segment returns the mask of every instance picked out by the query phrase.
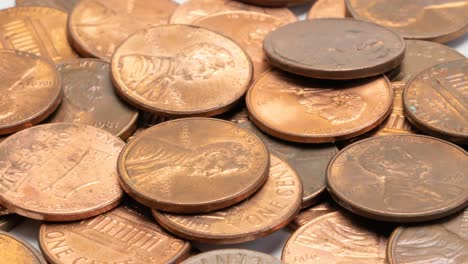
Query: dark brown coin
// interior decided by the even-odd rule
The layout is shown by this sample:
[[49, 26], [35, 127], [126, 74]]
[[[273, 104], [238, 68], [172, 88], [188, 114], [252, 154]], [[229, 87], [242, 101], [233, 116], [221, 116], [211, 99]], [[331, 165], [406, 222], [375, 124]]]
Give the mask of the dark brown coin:
[[280, 229], [288, 224], [293, 219], [300, 209], [302, 201], [302, 185], [299, 176], [287, 163], [272, 155], [271, 158], [271, 165], [268, 179], [264, 186], [253, 196], [247, 200], [235, 206], [213, 212], [208, 214], [188, 215], [182, 215], [161, 213], [153, 210], [153, 215], [160, 224], [173, 233], [186, 239], [215, 244], [233, 244], [250, 241], [254, 240], [272, 233]]
[[2, 216], [9, 215], [10, 213], [7, 209], [2, 206], [0, 206], [0, 216]]
[[357, 142], [341, 151], [331, 162], [328, 169], [327, 182], [328, 190], [339, 204], [356, 213], [369, 218], [386, 221], [399, 222], [418, 222], [432, 220], [446, 216], [462, 209], [468, 205], [468, 156], [467, 152], [453, 144], [432, 137], [413, 135], [395, 135], [389, 136], [375, 137]]
[[421, 39], [440, 42], [447, 42], [460, 36], [468, 32], [468, 21], [467, 17], [468, 11], [468, 1], [464, 0], [439, 0], [419, 1], [397, 0], [388, 1], [386, 0], [346, 0], [347, 11], [354, 17], [358, 19], [370, 21], [392, 29], [396, 31], [402, 36], [408, 39]]
[[352, 79], [373, 76], [386, 72], [398, 66], [404, 58], [405, 46], [403, 39], [394, 32], [383, 27], [367, 22], [350, 19], [330, 18], [326, 19], [316, 19], [289, 24], [273, 31], [266, 36], [264, 43], [265, 53], [271, 64], [283, 70], [305, 76], [324, 79]]
[[429, 134], [462, 144], [468, 144], [468, 59], [446, 62], [432, 67], [420, 73], [409, 82], [403, 93], [403, 100], [405, 112], [409, 120], [418, 128]]
[[289, 225], [292, 229], [296, 230], [314, 220], [324, 215], [336, 212], [337, 211], [337, 207], [333, 204], [329, 202], [324, 202], [309, 208], [301, 211]]
[[5, 231], [9, 231], [23, 220], [23, 217], [20, 216], [16, 214], [9, 214], [11, 215], [6, 215], [0, 216], [0, 230]]
[[248, 4], [263, 6], [270, 7], [276, 7], [291, 6], [295, 5], [304, 4], [309, 2], [312, 0], [240, 0], [238, 1], [244, 2]]
[[429, 263], [439, 264], [440, 263], [461, 264], [468, 263], [468, 234], [467, 230], [468, 216], [468, 208], [462, 212], [449, 218], [441, 220], [435, 223], [417, 226], [403, 227], [396, 229], [390, 238], [387, 250], [387, 261], [391, 264]]
[[222, 263], [237, 264], [252, 264], [256, 263], [261, 264], [279, 264], [283, 263], [272, 256], [260, 252], [248, 250], [240, 249], [222, 249], [220, 250], [215, 250], [204, 253], [197, 255], [186, 260], [181, 264], [218, 264]]
[[61, 101], [63, 96], [60, 86], [60, 79], [54, 65], [46, 59], [25, 52], [10, 50], [0, 50], [0, 135], [12, 133], [24, 129], [40, 122], [46, 118], [57, 108]]
[[14, 264], [18, 263], [39, 264], [47, 264], [47, 263], [38, 251], [32, 246], [26, 242], [8, 233], [0, 231], [0, 259], [3, 263]]
[[316, 1], [315, 1], [312, 7], [308, 13], [307, 16], [308, 19], [329, 18], [345, 18], [346, 16], [346, 11], [345, 0], [318, 0]]
[[63, 10], [69, 12], [71, 12], [73, 8], [75, 5], [79, 0], [16, 0], [16, 6], [39, 6], [50, 7]]
[[115, 93], [110, 74], [110, 68], [109, 64], [103, 61], [91, 59], [82, 59], [80, 60], [71, 60], [58, 65], [57, 67], [62, 79], [62, 86], [65, 96], [60, 106], [49, 121], [51, 122], [80, 123], [103, 129], [111, 133], [124, 139], [130, 136], [135, 129], [138, 116], [138, 112], [124, 103]]

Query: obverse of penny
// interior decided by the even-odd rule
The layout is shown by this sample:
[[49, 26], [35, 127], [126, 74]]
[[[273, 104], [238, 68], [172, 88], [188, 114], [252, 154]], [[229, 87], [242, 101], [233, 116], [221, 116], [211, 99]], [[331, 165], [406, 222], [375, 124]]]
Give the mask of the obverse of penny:
[[240, 249], [222, 249], [220, 250], [215, 250], [203, 253], [186, 260], [181, 264], [201, 264], [199, 263], [208, 264], [231, 263], [242, 263], [251, 264], [255, 263], [270, 264], [279, 264], [283, 263], [272, 256], [267, 254], [255, 251]]
[[2, 261], [2, 263], [17, 263], [40, 264], [47, 264], [47, 263], [36, 249], [25, 241], [19, 239], [11, 234], [0, 231], [0, 258]]
[[317, 0], [313, 5], [309, 12], [308, 11], [307, 17], [308, 19], [329, 18], [345, 18], [346, 16], [346, 11], [345, 0]]
[[213, 212], [208, 214], [188, 215], [167, 214], [153, 210], [153, 215], [160, 224], [171, 232], [186, 239], [191, 240], [214, 244], [233, 244], [250, 241], [254, 240], [272, 233], [287, 225], [295, 216], [298, 212], [301, 206], [302, 200], [302, 185], [299, 176], [287, 163], [272, 155], [271, 158], [271, 165], [268, 179], [264, 186], [253, 196], [247, 200], [235, 206]]
[[207, 212], [226, 207], [239, 202], [255, 193], [264, 183], [268, 178], [269, 158], [268, 150], [261, 140], [251, 132], [227, 121], [204, 118], [188, 118], [170, 121], [151, 127], [140, 134], [126, 146], [119, 157], [118, 168], [120, 175], [120, 182], [125, 191], [135, 199], [151, 208], [172, 212], [185, 213]]
[[8, 215], [0, 216], [0, 230], [5, 231], [9, 231], [14, 227], [20, 223], [23, 219], [24, 218], [16, 214], [12, 214]]
[[266, 8], [247, 4], [234, 0], [187, 0], [177, 8], [170, 18], [170, 24], [191, 24], [201, 18], [207, 16], [222, 12], [240, 10], [256, 12], [274, 16], [275, 17], [286, 23], [297, 21], [297, 18], [292, 11], [286, 8]]
[[305, 76], [324, 79], [353, 79], [374, 76], [388, 71], [398, 66], [404, 58], [405, 46], [403, 39], [394, 32], [381, 26], [358, 20], [333, 18], [302, 21], [285, 25], [268, 34], [265, 39], [264, 44], [265, 53], [271, 64], [283, 70]]
[[425, 70], [412, 79], [405, 88], [403, 95], [403, 101], [405, 112], [409, 120], [418, 128], [429, 134], [463, 144], [468, 144], [468, 96], [467, 92], [468, 86], [468, 59], [442, 63]]
[[49, 221], [72, 221], [98, 215], [118, 205], [123, 194], [118, 184], [116, 164], [119, 153], [124, 144], [121, 140], [107, 132], [93, 127], [83, 125], [66, 123], [61, 123], [36, 126], [19, 132], [9, 137], [0, 144], [0, 203], [10, 211], [30, 218]]
[[406, 39], [419, 39], [440, 42], [447, 42], [456, 38], [468, 32], [468, 20], [466, 19], [468, 11], [468, 2], [465, 0], [447, 0], [425, 1], [418, 1], [396, 0], [392, 1], [380, 0], [346, 0], [347, 11], [355, 18], [369, 21], [393, 29]]
[[367, 225], [361, 220], [339, 212], [335, 212], [320, 217], [310, 222], [296, 231], [287, 242], [283, 250], [282, 259], [286, 264], [308, 263], [321, 264], [335, 264], [347, 263], [376, 264], [378, 263], [385, 264], [385, 251], [388, 237], [375, 231], [379, 228], [374, 229], [368, 223]]
[[176, 238], [169, 234], [156, 224], [150, 217], [140, 210], [125, 206], [121, 206], [111, 211], [93, 218], [77, 222], [58, 224], [43, 224], [40, 229], [39, 238], [40, 247], [48, 261], [53, 264], [70, 263], [132, 263], [136, 264], [151, 263], [157, 264], [176, 263], [187, 257], [190, 251], [189, 243]]
[[54, 65], [46, 59], [25, 52], [10, 50], [0, 50], [0, 135], [9, 134], [24, 129], [40, 122], [46, 118], [57, 108], [61, 101], [63, 96], [60, 86], [60, 79]]
[[467, 152], [453, 144], [432, 137], [413, 135], [395, 135], [391, 136], [375, 137], [360, 141], [342, 150], [331, 162], [328, 169], [327, 182], [328, 189], [334, 199], [341, 205], [357, 214], [377, 220], [397, 222], [417, 222], [433, 220], [444, 217], [462, 209], [468, 205], [468, 156]]
[[0, 11], [0, 49], [13, 49], [31, 53], [40, 56], [48, 58], [56, 62], [76, 58], [78, 57], [71, 47], [67, 39], [66, 30], [66, 24], [68, 16], [66, 12], [57, 9], [45, 7], [15, 7]]
[[390, 264], [419, 263], [443, 263], [464, 264], [468, 259], [468, 234], [466, 231], [468, 219], [468, 208], [462, 212], [449, 218], [441, 220], [435, 223], [417, 226], [407, 227], [401, 227], [395, 230], [390, 238], [387, 250], [387, 259]]
[[154, 1], [134, 0], [130, 3], [126, 0], [80, 0], [71, 14], [68, 23], [69, 34], [72, 44], [77, 51], [84, 56], [96, 57], [110, 62], [113, 53], [119, 45], [133, 33], [145, 27], [167, 24], [170, 16], [178, 6], [173, 0], [160, 0]]
[[138, 116], [138, 112], [124, 103], [115, 93], [110, 74], [110, 68], [109, 64], [103, 61], [91, 59], [83, 59], [79, 60], [71, 60], [58, 65], [57, 67], [62, 79], [62, 87], [65, 95], [63, 101], [58, 109], [51, 118], [49, 122], [74, 123], [79, 123], [88, 125], [103, 129], [111, 133], [124, 139], [128, 137], [135, 129]]
[[276, 70], [272, 70], [261, 76], [252, 86], [247, 95], [247, 105], [252, 121], [262, 130], [271, 135], [288, 141], [308, 143], [324, 143], [347, 139], [363, 134], [382, 123], [391, 111], [393, 96], [393, 91], [387, 79], [383, 77], [355, 80], [346, 82], [338, 81], [327, 81], [300, 77]]
[[294, 229], [297, 229], [320, 217], [337, 211], [337, 209], [335, 205], [328, 202], [324, 202], [307, 209], [302, 210], [288, 226]]
[[310, 2], [312, 0], [238, 0], [249, 4], [262, 6], [269, 7], [278, 7], [291, 6], [303, 4]]
[[142, 110], [165, 116], [210, 116], [220, 114], [235, 106], [248, 89], [253, 73], [252, 64], [247, 54], [233, 41], [215, 32], [202, 28], [184, 25], [167, 25], [144, 29], [134, 34], [121, 45], [114, 54], [112, 61], [112, 74], [118, 93], [127, 101]]
[[41, 6], [54, 8], [63, 10], [70, 13], [75, 5], [79, 0], [16, 0], [16, 6]]

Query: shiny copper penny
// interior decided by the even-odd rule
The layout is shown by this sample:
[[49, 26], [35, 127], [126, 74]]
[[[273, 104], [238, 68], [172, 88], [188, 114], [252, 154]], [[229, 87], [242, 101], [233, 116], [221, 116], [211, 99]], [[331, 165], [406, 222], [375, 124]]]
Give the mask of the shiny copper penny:
[[432, 220], [446, 216], [462, 209], [468, 205], [468, 156], [467, 152], [453, 144], [432, 137], [413, 135], [395, 135], [391, 136], [375, 137], [360, 141], [342, 150], [331, 162], [328, 169], [327, 182], [328, 190], [339, 204], [356, 213], [369, 218], [386, 221], [399, 222], [418, 222]]
[[272, 70], [261, 76], [252, 86], [247, 95], [247, 106], [249, 110], [250, 116], [256, 125], [265, 132], [273, 136], [289, 141], [309, 143], [321, 143], [347, 139], [363, 134], [382, 123], [391, 111], [393, 96], [393, 92], [387, 78], [379, 77], [344, 82], [340, 81], [328, 81], [301, 77], [276, 70]]
[[201, 18], [207, 16], [222, 12], [240, 10], [256, 12], [271, 15], [281, 20], [286, 23], [297, 21], [297, 17], [288, 8], [269, 8], [246, 4], [235, 0], [187, 0], [177, 8], [170, 18], [170, 24], [191, 24]]
[[303, 4], [310, 2], [312, 0], [240, 0], [238, 1], [244, 2], [248, 4], [263, 6], [270, 7], [276, 7], [291, 6]]
[[299, 177], [295, 171], [284, 161], [272, 155], [271, 158], [271, 165], [268, 179], [264, 186], [253, 196], [247, 200], [235, 206], [213, 212], [208, 214], [188, 215], [167, 214], [153, 210], [153, 215], [160, 224], [173, 233], [186, 239], [215, 244], [232, 244], [251, 241], [269, 234], [284, 227], [293, 219], [300, 209], [302, 201], [302, 185]]
[[465, 0], [442, 0], [420, 1], [395, 0], [391, 1], [383, 0], [346, 0], [347, 11], [354, 17], [358, 19], [370, 21], [392, 29], [407, 39], [420, 39], [441, 42], [447, 42], [460, 36], [468, 32], [468, 20], [466, 19], [468, 11], [468, 2]]
[[409, 120], [418, 128], [432, 135], [463, 144], [468, 144], [468, 59], [442, 63], [425, 70], [412, 79], [408, 84], [403, 94], [403, 100], [405, 112]]
[[118, 184], [116, 164], [119, 153], [124, 144], [121, 140], [107, 132], [90, 126], [75, 124], [50, 124], [33, 127], [10, 136], [0, 144], [0, 203], [10, 211], [30, 218], [49, 221], [68, 221], [82, 219], [100, 214], [118, 205], [123, 193]]
[[256, 251], [240, 249], [222, 249], [220, 250], [215, 250], [203, 253], [185, 260], [182, 264], [210, 264], [231, 263], [235, 264], [237, 263], [254, 264], [252, 263], [271, 264], [279, 264], [283, 263], [270, 255]]
[[417, 226], [401, 227], [395, 230], [390, 238], [387, 250], [387, 259], [389, 264], [429, 263], [447, 263], [460, 264], [467, 263], [468, 259], [468, 235], [467, 231], [468, 213], [468, 208], [454, 216], [429, 224]]
[[328, 18], [345, 18], [346, 16], [346, 11], [345, 0], [317, 0], [309, 11], [307, 15], [308, 20], [309, 19]]
[[65, 96], [60, 106], [50, 120], [50, 122], [79, 123], [97, 127], [105, 130], [124, 139], [130, 136], [136, 128], [136, 123], [138, 116], [138, 112], [124, 103], [115, 93], [110, 74], [110, 68], [109, 64], [103, 61], [91, 59], [82, 59], [80, 60], [71, 60], [58, 65], [57, 68], [61, 76], [62, 82], [62, 86]]
[[142, 132], [124, 148], [119, 158], [118, 167], [121, 185], [130, 196], [149, 207], [165, 211], [181, 213], [207, 212], [226, 207], [239, 202], [250, 196], [262, 186], [268, 177], [269, 159], [268, 150], [261, 140], [251, 132], [227, 121], [204, 118], [188, 118], [170, 121], [157, 125]]
[[45, 7], [14, 7], [16, 8], [5, 9], [0, 11], [0, 48], [9, 49], [13, 49], [31, 53], [40, 56], [48, 58], [56, 62], [78, 57], [71, 47], [67, 39], [66, 32], [66, 23], [68, 16], [66, 12], [57, 9]]
[[8, 233], [0, 231], [0, 260], [2, 260], [2, 263], [17, 264], [23, 263], [34, 264], [48, 264], [41, 255], [33, 246], [26, 242]]
[[25, 52], [10, 50], [0, 50], [0, 135], [9, 134], [24, 129], [40, 122], [46, 118], [57, 108], [61, 101], [63, 96], [60, 86], [60, 78], [53, 64], [45, 59]]
[[54, 8], [63, 10], [70, 13], [75, 5], [79, 0], [16, 0], [16, 6], [41, 6]]
[[202, 28], [184, 25], [167, 25], [144, 29], [134, 34], [121, 45], [114, 54], [112, 61], [112, 74], [118, 93], [127, 101], [142, 110], [161, 115], [170, 116], [210, 116], [220, 114], [232, 108], [238, 102], [248, 89], [252, 76], [252, 64], [247, 54], [233, 41], [215, 32]]
[[140, 209], [126, 206], [121, 206], [111, 211], [93, 218], [77, 222], [58, 224], [46, 223], [41, 226], [39, 236], [40, 247], [48, 261], [53, 264], [72, 263], [132, 263], [137, 264], [152, 263], [156, 264], [177, 263], [187, 257], [190, 251], [189, 243], [174, 237], [166, 232], [151, 219], [151, 215]]
[[9, 214], [11, 215], [0, 216], [0, 230], [5, 231], [9, 231], [14, 227], [20, 223], [23, 219], [24, 218], [16, 214]]
[[283, 70], [305, 76], [324, 79], [353, 79], [374, 76], [393, 69], [399, 65], [404, 58], [405, 46], [403, 39], [394, 32], [383, 27], [367, 22], [350, 19], [328, 18], [324, 19], [316, 19], [289, 24], [277, 29], [266, 36], [264, 43], [265, 53], [271, 64]]
[[370, 225], [349, 215], [338, 212], [327, 214], [314, 220], [303, 226], [294, 233], [288, 241], [283, 250], [282, 257], [283, 262], [287, 264], [307, 263], [322, 264], [345, 264], [349, 263], [370, 264], [385, 264], [385, 251], [387, 243], [387, 236], [378, 232], [379, 228], [374, 228]]
[[173, 0], [159, 0], [155, 1], [135, 0], [130, 1], [126, 0], [80, 0], [71, 14], [68, 23], [69, 34], [72, 44], [77, 51], [84, 56], [96, 57], [107, 61], [111, 60], [112, 55], [118, 46], [133, 33], [145, 27], [167, 24], [170, 16], [178, 5]]
[[320, 217], [337, 211], [337, 207], [332, 203], [326, 201], [324, 202], [314, 206], [307, 209], [302, 210], [288, 226], [295, 230]]
[[264, 54], [263, 47], [263, 42], [265, 37], [268, 33], [284, 24], [283, 21], [270, 15], [248, 11], [227, 11], [229, 12], [219, 13], [202, 18], [194, 22], [194, 25], [200, 26], [217, 32], [231, 38], [239, 44], [248, 54], [253, 62], [254, 70], [254, 79], [272, 67], [268, 62]]

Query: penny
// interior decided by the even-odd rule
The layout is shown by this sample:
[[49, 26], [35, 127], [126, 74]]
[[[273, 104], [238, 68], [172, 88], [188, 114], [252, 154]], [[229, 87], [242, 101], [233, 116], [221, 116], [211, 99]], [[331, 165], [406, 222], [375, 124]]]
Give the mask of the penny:
[[251, 5], [232, 0], [187, 0], [175, 10], [170, 19], [170, 24], [191, 24], [201, 18], [207, 16], [222, 12], [240, 10], [264, 13], [275, 17], [286, 23], [297, 21], [297, 18], [292, 11], [286, 8], [270, 8]]
[[32, 127], [17, 133], [7, 138], [0, 146], [0, 203], [10, 211], [34, 219], [50, 221], [69, 221], [82, 219], [97, 215], [109, 210], [118, 205], [123, 194], [118, 184], [116, 164], [119, 153], [124, 144], [120, 139], [103, 130], [81, 124], [57, 123]]
[[248, 54], [253, 62], [254, 70], [254, 80], [264, 72], [271, 68], [264, 54], [263, 47], [263, 40], [268, 33], [284, 24], [284, 22], [277, 18], [270, 15], [255, 12], [243, 11], [230, 11], [228, 12], [220, 13], [202, 18], [194, 22], [194, 25], [200, 26], [214, 31], [229, 37], [238, 43]]
[[33, 246], [11, 234], [1, 231], [0, 232], [0, 258], [3, 263], [16, 263], [45, 264], [47, 263], [41, 255]]
[[118, 161], [119, 179], [124, 190], [133, 198], [151, 208], [170, 212], [183, 213], [191, 213], [206, 212], [227, 207], [241, 201], [255, 193], [264, 183], [268, 177], [269, 159], [268, 150], [261, 140], [251, 132], [227, 121], [204, 118], [189, 118], [170, 121], [151, 127], [140, 134], [123, 149]]
[[5, 231], [9, 231], [23, 220], [24, 219], [20, 216], [15, 214], [10, 214], [12, 215], [6, 215], [0, 216], [0, 230]]
[[15, 7], [0, 11], [0, 49], [13, 49], [27, 52], [50, 59], [56, 62], [76, 58], [78, 57], [71, 47], [67, 39], [66, 32], [66, 24], [68, 16], [66, 12], [57, 9], [45, 7]]
[[62, 89], [65, 95], [61, 104], [50, 120], [50, 122], [80, 123], [103, 129], [111, 133], [124, 139], [130, 136], [136, 128], [136, 123], [138, 116], [138, 112], [122, 102], [115, 93], [110, 74], [110, 68], [109, 64], [103, 61], [92, 59], [81, 59], [79, 60], [72, 60], [59, 64], [57, 68], [61, 76], [62, 82]]
[[328, 18], [345, 18], [346, 16], [346, 11], [345, 0], [317, 0], [309, 11], [307, 15], [308, 20], [309, 19]]
[[337, 207], [333, 204], [329, 202], [324, 202], [317, 205], [307, 209], [301, 211], [289, 225], [292, 229], [296, 230], [314, 220], [320, 217], [337, 211]]
[[429, 134], [462, 144], [468, 144], [468, 96], [467, 92], [468, 86], [468, 59], [442, 63], [425, 70], [412, 79], [404, 90], [403, 97], [404, 110], [411, 123], [421, 130]]
[[382, 123], [391, 111], [393, 96], [392, 89], [387, 79], [383, 77], [356, 80], [345, 82], [304, 78], [276, 70], [272, 70], [261, 76], [252, 86], [247, 95], [247, 105], [251, 119], [261, 130], [275, 137], [294, 142], [317, 143], [333, 142], [351, 138], [363, 134]]
[[447, 263], [460, 264], [465, 263], [468, 259], [468, 234], [466, 231], [468, 219], [468, 208], [462, 212], [449, 218], [441, 220], [435, 223], [417, 226], [401, 227], [395, 230], [390, 238], [387, 250], [387, 259], [390, 264], [417, 263]]
[[254, 263], [277, 264], [283, 263], [272, 256], [259, 252], [250, 250], [238, 249], [222, 249], [220, 250], [215, 250], [203, 253], [186, 260], [181, 264], [201, 264], [199, 263], [207, 264], [230, 263], [244, 263], [249, 264]]
[[263, 6], [270, 7], [276, 7], [291, 6], [303, 4], [310, 2], [310, 0], [239, 0], [248, 4]]
[[419, 39], [440, 42], [447, 42], [465, 34], [468, 30], [468, 21], [465, 16], [468, 12], [468, 2], [465, 0], [445, 0], [423, 1], [417, 1], [397, 0], [393, 1], [379, 0], [346, 0], [347, 11], [355, 18], [369, 21], [393, 29], [406, 39]]
[[9, 134], [29, 127], [42, 121], [46, 118], [57, 108], [61, 101], [63, 96], [60, 86], [60, 78], [55, 68], [54, 64], [43, 58], [24, 52], [12, 50], [0, 50], [0, 79], [2, 80], [0, 84], [0, 135]]
[[385, 264], [385, 251], [387, 243], [387, 237], [379, 232], [382, 229], [374, 228], [368, 224], [366, 225], [362, 220], [339, 212], [335, 212], [320, 217], [310, 222], [296, 231], [290, 238], [283, 249], [282, 258], [283, 262], [287, 264], [305, 263], [328, 264], [351, 263], [370, 264], [374, 264], [378, 263]]
[[106, 61], [110, 61], [113, 53], [120, 44], [132, 34], [140, 29], [151, 26], [167, 24], [170, 16], [178, 5], [173, 0], [144, 1], [146, 0], [134, 0], [130, 2], [126, 0], [80, 0], [71, 14], [68, 23], [69, 34], [73, 46], [81, 55], [95, 57], [102, 59]]
[[351, 19], [331, 18], [302, 21], [285, 25], [268, 34], [265, 38], [264, 45], [265, 53], [271, 64], [283, 70], [305, 76], [323, 79], [353, 79], [374, 76], [393, 69], [399, 65], [404, 58], [405, 48], [405, 41], [393, 31], [371, 23]]
[[425, 136], [411, 135], [392, 135], [394, 136], [375, 137], [357, 142], [341, 151], [330, 163], [327, 176], [327, 183], [328, 189], [334, 199], [342, 206], [362, 216], [378, 220], [396, 222], [418, 222], [432, 220], [446, 216], [462, 209], [468, 205], [468, 153], [461, 148], [442, 140]]
[[180, 237], [201, 242], [215, 244], [235, 244], [254, 240], [272, 233], [286, 226], [296, 215], [301, 207], [302, 199], [302, 185], [299, 177], [292, 167], [291, 167], [284, 161], [273, 155], [271, 157], [271, 165], [268, 179], [264, 186], [253, 196], [247, 200], [237, 205], [207, 214], [187, 215], [163, 213], [153, 210], [153, 215], [160, 224], [168, 230]]
[[54, 8], [63, 10], [69, 12], [73, 11], [72, 10], [75, 5], [79, 0], [16, 0], [16, 6], [41, 6]]
[[121, 45], [114, 54], [112, 61], [112, 74], [118, 93], [127, 101], [139, 109], [159, 115], [176, 117], [185, 116], [211, 116], [220, 114], [234, 107], [241, 99], [249, 87], [253, 71], [251, 62], [247, 54], [233, 41], [215, 32], [202, 28], [185, 25], [168, 25], [144, 29], [134, 34]]

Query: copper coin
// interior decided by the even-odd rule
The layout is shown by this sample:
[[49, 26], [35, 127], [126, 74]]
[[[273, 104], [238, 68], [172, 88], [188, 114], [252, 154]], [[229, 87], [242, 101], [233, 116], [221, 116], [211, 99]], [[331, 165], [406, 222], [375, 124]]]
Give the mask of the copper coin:
[[119, 153], [124, 144], [121, 140], [107, 132], [93, 127], [78, 124], [59, 123], [36, 126], [19, 132], [7, 138], [0, 146], [0, 203], [11, 211], [30, 218], [49, 221], [68, 221], [82, 219], [100, 214], [118, 205], [123, 194], [118, 184], [116, 164]]
[[0, 258], [3, 263], [13, 264], [17, 263], [40, 264], [47, 264], [47, 263], [38, 251], [32, 246], [26, 242], [8, 233], [0, 231]]
[[148, 129], [141, 133], [124, 148], [119, 158], [118, 165], [121, 185], [130, 196], [149, 207], [170, 212], [185, 213], [207, 212], [226, 207], [239, 202], [250, 196], [262, 186], [268, 177], [269, 159], [268, 150], [261, 140], [251, 132], [227, 121], [204, 118], [188, 118], [165, 122]]
[[189, 215], [166, 214], [153, 210], [153, 215], [160, 224], [173, 233], [181, 237], [191, 240], [214, 244], [232, 244], [250, 241], [254, 240], [272, 233], [284, 227], [293, 219], [300, 209], [302, 201], [302, 185], [299, 177], [295, 171], [284, 161], [272, 155], [271, 158], [271, 165], [268, 179], [264, 186], [253, 196], [247, 200], [235, 206], [207, 214]]
[[136, 264], [151, 263], [156, 264], [177, 263], [188, 256], [190, 249], [190, 244], [169, 234], [160, 227], [143, 211], [127, 206], [121, 206], [111, 211], [93, 218], [77, 222], [58, 224], [46, 223], [41, 226], [39, 236], [39, 243], [42, 251], [49, 262], [54, 264], [69, 263], [129, 263]]
[[264, 46], [265, 53], [271, 64], [283, 70], [305, 76], [323, 79], [353, 79], [374, 76], [388, 71], [398, 66], [404, 58], [405, 46], [403, 39], [394, 32], [381, 26], [358, 20], [337, 18], [327, 18], [296, 22], [283, 26], [270, 33], [265, 37]]
[[303, 226], [294, 233], [288, 241], [283, 250], [282, 259], [286, 264], [308, 263], [321, 264], [350, 264], [354, 263], [365, 264], [385, 264], [385, 251], [387, 243], [387, 237], [383, 234], [381, 234], [369, 225], [354, 217], [338, 212], [325, 215], [314, 220]]
[[252, 264], [256, 263], [261, 264], [279, 264], [283, 263], [270, 255], [256, 251], [240, 249], [223, 249], [219, 250], [215, 250], [200, 254], [184, 261], [182, 264], [219, 264], [224, 263], [241, 264]]
[[115, 0], [111, 1], [105, 0], [80, 0], [71, 14], [68, 23], [69, 34], [72, 44], [77, 51], [84, 56], [96, 57], [107, 61], [111, 60], [112, 55], [119, 45], [132, 34], [140, 29], [151, 26], [167, 24], [170, 16], [178, 6], [173, 0], [159, 0], [155, 1], [137, 0]]
[[425, 70], [412, 79], [408, 84], [403, 93], [403, 101], [405, 112], [409, 120], [418, 128], [430, 134], [463, 144], [468, 144], [468, 59], [442, 63]]
[[56, 62], [79, 57], [71, 47], [67, 39], [66, 32], [66, 23], [68, 16], [66, 12], [57, 9], [44, 7], [14, 7], [16, 8], [5, 9], [0, 11], [0, 48], [9, 49], [13, 49], [31, 53], [48, 58]]
[[0, 50], [0, 135], [12, 133], [24, 129], [40, 122], [46, 118], [57, 108], [61, 101], [63, 96], [60, 86], [60, 78], [53, 64], [45, 59], [25, 52], [10, 50]]
[[79, 0], [16, 0], [16, 6], [41, 6], [54, 8], [63, 10], [69, 12], [71, 12], [73, 8], [75, 5]]
[[358, 19], [370, 21], [392, 29], [407, 39], [420, 39], [441, 42], [447, 42], [465, 34], [468, 30], [468, 22], [467, 18], [468, 8], [468, 2], [465, 0], [442, 0], [420, 1], [395, 0], [391, 1], [383, 0], [346, 0], [347, 11], [354, 17]]
[[324, 143], [347, 139], [363, 134], [382, 123], [391, 111], [393, 96], [393, 91], [387, 79], [383, 77], [356, 80], [347, 82], [337, 81], [328, 81], [301, 77], [276, 70], [272, 70], [261, 76], [252, 86], [247, 95], [247, 106], [249, 110], [250, 116], [256, 125], [265, 132], [273, 136], [289, 141], [309, 143]]
[[238, 1], [244, 2], [248, 4], [263, 6], [270, 7], [276, 7], [291, 6], [303, 4], [310, 2], [312, 0], [240, 0]]
[[308, 20], [309, 19], [328, 18], [345, 18], [346, 16], [346, 11], [345, 0], [317, 0], [309, 11], [307, 15]]
[[320, 217], [337, 211], [337, 207], [333, 204], [329, 202], [324, 202], [309, 208], [301, 211], [289, 225], [292, 229], [297, 229]]
[[16, 214], [9, 214], [11, 215], [0, 216], [0, 230], [5, 231], [9, 231], [14, 227], [20, 223], [23, 219], [24, 218]]
[[134, 34], [121, 45], [114, 54], [112, 61], [112, 74], [117, 90], [125, 100], [142, 110], [165, 116], [210, 116], [220, 114], [234, 107], [248, 89], [252, 76], [252, 64], [247, 54], [233, 41], [215, 32], [202, 28], [185, 25], [167, 25], [144, 29]]
[[339, 204], [356, 213], [366, 217], [378, 220], [397, 222], [418, 222], [432, 220], [446, 216], [460, 210], [468, 205], [468, 156], [467, 152], [453, 144], [432, 137], [413, 135], [394, 135], [390, 136], [375, 137], [357, 142], [341, 151], [331, 162], [328, 169], [327, 182], [328, 190]]
[[246, 4], [233, 0], [187, 0], [177, 8], [170, 18], [170, 24], [191, 24], [201, 18], [207, 16], [222, 12], [239, 10], [250, 11], [271, 15], [286, 23], [297, 21], [297, 17], [288, 8], [269, 8]]
[[263, 42], [265, 37], [268, 33], [284, 24], [284, 22], [277, 18], [270, 15], [255, 12], [243, 11], [230, 11], [228, 12], [220, 13], [202, 18], [194, 22], [194, 25], [200, 26], [214, 31], [229, 37], [238, 43], [248, 54], [253, 62], [254, 70], [254, 79], [272, 67], [268, 62], [264, 54], [263, 47]]
[[138, 116], [138, 112], [125, 104], [115, 93], [110, 74], [110, 68], [109, 64], [103, 61], [91, 59], [82, 59], [80, 60], [71, 60], [58, 65], [57, 67], [62, 79], [62, 86], [65, 96], [60, 106], [49, 121], [51, 122], [80, 123], [103, 129], [111, 133], [124, 139], [130, 136], [135, 129]]
[[456, 215], [438, 222], [424, 225], [417, 226], [401, 227], [395, 230], [390, 238], [387, 250], [387, 259], [389, 264], [430, 263], [441, 263], [460, 264], [467, 263], [468, 259], [468, 235], [467, 231], [468, 213], [468, 208]]

